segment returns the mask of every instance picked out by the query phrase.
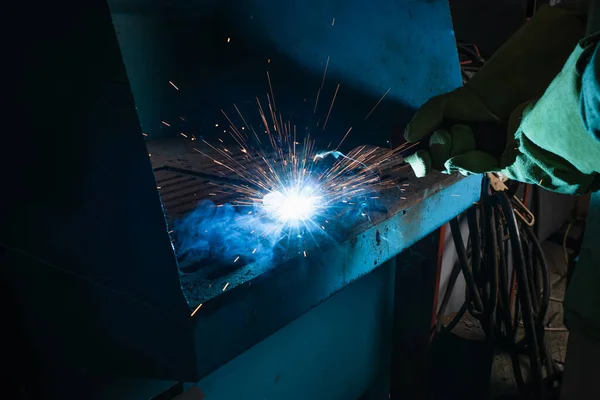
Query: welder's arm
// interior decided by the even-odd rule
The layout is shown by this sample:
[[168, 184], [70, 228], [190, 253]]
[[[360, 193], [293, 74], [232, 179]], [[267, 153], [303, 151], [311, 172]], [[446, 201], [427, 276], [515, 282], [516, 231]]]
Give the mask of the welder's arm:
[[[580, 102], [583, 71], [588, 64], [597, 42], [593, 39], [577, 43], [584, 33], [584, 19], [577, 13], [554, 8], [543, 8], [500, 49], [474, 78], [463, 87], [452, 92], [432, 99], [420, 109], [406, 129], [405, 138], [410, 142], [429, 141], [429, 149], [420, 151], [406, 158], [419, 177], [434, 169], [448, 172], [459, 171], [464, 174], [494, 171], [503, 173], [512, 179], [537, 184], [551, 190], [563, 193], [582, 193], [593, 190], [600, 184], [600, 144], [586, 129], [580, 111]], [[506, 136], [499, 141], [497, 127], [502, 126]], [[494, 148], [490, 143], [502, 143]]]

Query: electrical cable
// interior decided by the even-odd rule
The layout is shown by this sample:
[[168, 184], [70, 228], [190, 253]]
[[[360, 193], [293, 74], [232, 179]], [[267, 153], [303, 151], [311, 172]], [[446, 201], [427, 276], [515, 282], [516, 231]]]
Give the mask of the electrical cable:
[[513, 253], [513, 260], [516, 273], [518, 289], [518, 297], [520, 301], [526, 340], [528, 344], [527, 349], [533, 381], [533, 392], [535, 397], [539, 399], [543, 399], [543, 377], [537, 335], [535, 327], [530, 288], [528, 280], [521, 238], [519, 231], [518, 225], [511, 202], [506, 193], [499, 193], [499, 204], [503, 209], [510, 237], [511, 245]]
[[472, 272], [468, 265], [467, 255], [460, 230], [458, 219], [455, 218], [450, 221], [451, 231], [458, 257], [460, 266], [467, 285], [469, 296], [473, 301], [476, 310], [480, 312], [484, 309], [480, 294], [476, 286]]
[[[544, 323], [550, 299], [550, 277], [545, 257], [539, 242], [531, 227], [517, 219], [509, 195], [505, 192], [490, 191], [488, 180], [484, 180], [484, 188], [481, 201], [466, 212], [469, 231], [470, 256], [465, 248], [457, 217], [449, 222], [458, 257], [458, 264], [453, 267], [439, 311], [435, 327], [437, 332], [454, 329], [467, 311], [480, 322], [488, 340], [509, 353], [516, 383], [525, 398], [543, 399], [547, 385], [558, 378], [558, 366], [551, 356], [544, 339], [545, 329]], [[441, 321], [460, 272], [464, 275], [466, 286], [466, 298], [458, 313], [445, 328]], [[525, 382], [520, 355], [526, 355], [529, 362], [529, 380]], [[521, 325], [525, 336], [517, 335]], [[515, 290], [514, 300], [511, 294]]]
[[437, 316], [435, 327], [435, 331], [437, 332], [441, 331], [442, 319], [452, 294], [454, 286], [461, 271], [461, 266], [457, 263], [453, 268], [450, 275], [445, 293], [441, 303], [438, 311]]

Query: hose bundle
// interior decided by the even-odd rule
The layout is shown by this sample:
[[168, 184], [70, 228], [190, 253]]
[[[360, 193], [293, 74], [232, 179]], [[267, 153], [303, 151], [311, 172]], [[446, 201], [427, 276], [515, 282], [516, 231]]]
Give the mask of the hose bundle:
[[[449, 222], [458, 257], [458, 263], [451, 272], [447, 289], [439, 309], [435, 331], [452, 330], [467, 311], [479, 320], [488, 340], [510, 353], [515, 379], [520, 390], [525, 397], [542, 399], [547, 385], [553, 383], [558, 376], [555, 362], [551, 357], [544, 339], [545, 330], [544, 321], [548, 307], [550, 294], [550, 281], [548, 268], [541, 246], [530, 226], [517, 218], [511, 198], [506, 191], [498, 192], [488, 189], [488, 181], [484, 179], [484, 191], [481, 202], [467, 211], [467, 220], [470, 233], [470, 253], [465, 248], [457, 217]], [[442, 326], [440, 317], [444, 314], [457, 278], [462, 271], [466, 284], [466, 299], [458, 313], [446, 327]], [[530, 379], [526, 383], [519, 358], [524, 353], [529, 361]], [[518, 334], [522, 322], [524, 334], [521, 339]]]

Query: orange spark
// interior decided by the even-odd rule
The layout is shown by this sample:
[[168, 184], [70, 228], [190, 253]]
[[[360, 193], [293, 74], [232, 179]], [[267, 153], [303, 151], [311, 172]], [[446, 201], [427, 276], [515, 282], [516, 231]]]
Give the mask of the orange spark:
[[341, 84], [338, 84], [331, 103], [327, 116], [325, 122], [323, 126], [323, 130], [325, 130], [331, 111], [337, 95], [340, 85]]
[[203, 305], [203, 303], [200, 303], [191, 314], [190, 316], [193, 317], [196, 313]]
[[372, 114], [375, 109], [381, 102], [387, 94], [391, 89], [390, 87], [383, 95], [370, 111], [365, 118], [365, 120]]

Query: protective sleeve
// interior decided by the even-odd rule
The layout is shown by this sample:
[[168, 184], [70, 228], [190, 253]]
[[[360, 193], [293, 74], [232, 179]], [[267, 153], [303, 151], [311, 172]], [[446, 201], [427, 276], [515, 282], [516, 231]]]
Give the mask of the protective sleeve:
[[584, 125], [587, 131], [597, 139], [600, 140], [600, 53], [600, 43], [597, 43], [591, 58], [583, 73], [581, 86], [580, 103], [580, 111]]

